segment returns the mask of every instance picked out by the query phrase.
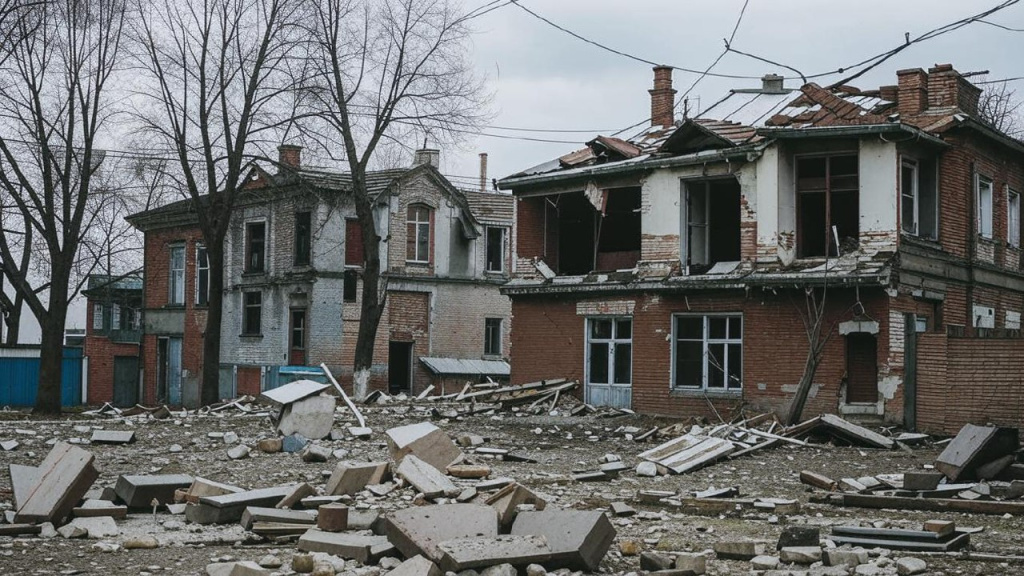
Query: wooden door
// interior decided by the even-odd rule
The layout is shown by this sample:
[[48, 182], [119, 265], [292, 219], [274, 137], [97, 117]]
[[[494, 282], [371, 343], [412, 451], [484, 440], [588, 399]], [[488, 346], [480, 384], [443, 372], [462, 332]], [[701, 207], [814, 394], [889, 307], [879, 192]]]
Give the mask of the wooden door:
[[877, 368], [877, 341], [874, 335], [863, 333], [852, 333], [846, 336], [847, 347], [847, 386], [846, 403], [876, 403], [878, 399]]

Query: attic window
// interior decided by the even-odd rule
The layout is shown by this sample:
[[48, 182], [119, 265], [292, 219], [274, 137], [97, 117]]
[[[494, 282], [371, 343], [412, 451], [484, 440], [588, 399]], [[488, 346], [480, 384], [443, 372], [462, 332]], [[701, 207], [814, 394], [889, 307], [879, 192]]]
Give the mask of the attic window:
[[837, 256], [836, 237], [842, 252], [857, 248], [859, 232], [859, 183], [858, 158], [856, 154], [836, 154], [838, 155], [798, 157], [796, 162], [797, 180], [796, 186], [797, 200], [798, 253], [800, 257]]

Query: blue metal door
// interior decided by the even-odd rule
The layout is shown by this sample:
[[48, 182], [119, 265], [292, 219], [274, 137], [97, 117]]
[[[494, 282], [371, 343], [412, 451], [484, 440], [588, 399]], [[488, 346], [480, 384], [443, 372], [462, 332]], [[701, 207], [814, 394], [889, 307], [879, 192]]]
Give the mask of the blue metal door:
[[585, 390], [586, 400], [589, 404], [622, 408], [631, 408], [632, 330], [632, 321], [630, 317], [605, 317], [603, 318], [589, 318], [587, 322], [587, 364]]

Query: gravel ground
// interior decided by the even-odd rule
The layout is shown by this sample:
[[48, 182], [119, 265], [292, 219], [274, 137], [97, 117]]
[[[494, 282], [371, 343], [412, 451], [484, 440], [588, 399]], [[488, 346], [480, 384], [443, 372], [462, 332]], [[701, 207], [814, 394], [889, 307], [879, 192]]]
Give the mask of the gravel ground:
[[[628, 471], [608, 482], [578, 483], [570, 480], [572, 470], [595, 469], [604, 454], [616, 454], [633, 468], [638, 462], [636, 455], [654, 444], [635, 443], [614, 433], [621, 425], [648, 429], [674, 421], [637, 416], [606, 418], [559, 415], [530, 416], [503, 413], [432, 421], [451, 435], [476, 434], [487, 438], [486, 446], [506, 449], [537, 459], [537, 463], [516, 463], [470, 457], [493, 468], [491, 477], [508, 476], [546, 496], [550, 504], [564, 508], [599, 509], [624, 500], [644, 515], [611, 519], [619, 534], [600, 571], [608, 573], [639, 572], [639, 558], [620, 554], [620, 542], [637, 541], [643, 549], [703, 552], [719, 541], [752, 538], [774, 542], [786, 524], [817, 525], [828, 535], [829, 526], [862, 523], [916, 529], [928, 518], [954, 519], [958, 526], [984, 528], [972, 537], [973, 551], [1007, 556], [1024, 555], [1024, 519], [1015, 517], [843, 508], [809, 503], [810, 490], [799, 482], [799, 471], [807, 469], [835, 478], [910, 471], [932, 462], [940, 451], [934, 446], [918, 447], [911, 453], [899, 450], [884, 451], [824, 444], [805, 447], [782, 445], [684, 475], [645, 478]], [[250, 458], [233, 462], [227, 456], [227, 446], [209, 433], [234, 431], [246, 445], [275, 434], [267, 417], [230, 413], [222, 415], [175, 415], [165, 420], [130, 420], [83, 416], [43, 421], [19, 412], [0, 411], [0, 440], [16, 439], [21, 445], [14, 451], [0, 453], [0, 464], [38, 465], [54, 441], [81, 441], [96, 457], [100, 476], [95, 486], [113, 486], [119, 474], [185, 473], [251, 489], [304, 481], [321, 490], [334, 463], [303, 463], [298, 454], [263, 454], [254, 449]], [[237, 525], [195, 526], [162, 510], [155, 513], [138, 513], [118, 522], [120, 535], [103, 541], [118, 544], [134, 536], [153, 534], [161, 544], [157, 549], [102, 552], [96, 548], [97, 540], [0, 536], [0, 574], [205, 574], [205, 565], [216, 559], [258, 560], [271, 553], [285, 563], [280, 572], [286, 574], [295, 545], [269, 543], [246, 533]], [[638, 490], [698, 491], [713, 487], [738, 486], [742, 497], [796, 498], [803, 505], [799, 513], [787, 516], [748, 510], [720, 516], [687, 516], [667, 507], [634, 502]], [[431, 419], [431, 404], [364, 407], [367, 423], [375, 431], [371, 438], [319, 442], [331, 448], [348, 450], [350, 460], [388, 459], [383, 432], [390, 427]], [[929, 563], [929, 574], [1024, 574], [1024, 564], [968, 560], [938, 556], [919, 556]], [[413, 491], [409, 487], [376, 499], [362, 494], [353, 505], [386, 510], [412, 505]], [[129, 446], [87, 445], [92, 429], [136, 430], [137, 442]], [[708, 574], [747, 574], [749, 563], [718, 560], [709, 552]], [[9, 510], [12, 501], [10, 481], [4, 472], [0, 476], [0, 509]], [[356, 576], [379, 576], [379, 567], [360, 567], [351, 561], [346, 567]], [[336, 425], [340, 430], [355, 425], [347, 410], [339, 409]]]

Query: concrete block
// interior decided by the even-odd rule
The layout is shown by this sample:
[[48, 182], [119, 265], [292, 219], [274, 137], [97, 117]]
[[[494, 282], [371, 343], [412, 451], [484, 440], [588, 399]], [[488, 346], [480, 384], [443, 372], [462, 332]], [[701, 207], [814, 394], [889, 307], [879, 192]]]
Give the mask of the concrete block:
[[234, 562], [227, 562], [211, 563], [206, 566], [206, 572], [207, 576], [269, 576], [271, 572], [259, 566], [256, 562], [250, 561], [236, 561]]
[[347, 559], [354, 559], [365, 564], [385, 555], [393, 555], [394, 548], [385, 536], [370, 536], [340, 532], [338, 533], [326, 532], [316, 529], [311, 529], [301, 536], [298, 541], [298, 549], [307, 552], [321, 552]]
[[486, 477], [491, 473], [491, 469], [487, 466], [481, 465], [459, 464], [448, 466], [446, 470], [447, 474], [457, 478], [477, 479]]
[[915, 472], [904, 473], [903, 478], [903, 488], [907, 490], [934, 490], [938, 488], [939, 483], [944, 477], [943, 473], [935, 472]]
[[812, 526], [797, 526], [786, 526], [781, 533], [777, 546], [777, 551], [785, 547], [802, 547], [819, 546], [820, 542], [820, 528]]
[[369, 484], [379, 484], [390, 477], [390, 465], [386, 462], [374, 462], [364, 463], [343, 461], [337, 464], [326, 486], [326, 495], [354, 495], [361, 491]]
[[759, 555], [750, 560], [752, 570], [760, 571], [773, 570], [777, 569], [780, 565], [781, 561], [777, 556]]
[[269, 522], [285, 524], [296, 524], [312, 526], [316, 523], [315, 516], [309, 511], [294, 511], [268, 507], [248, 506], [244, 510], [240, 520], [241, 526], [246, 530], [252, 530], [253, 523], [260, 522]]
[[862, 549], [829, 548], [823, 551], [822, 560], [826, 566], [846, 566], [855, 567], [859, 565], [868, 563], [870, 559], [867, 551]]
[[48, 521], [56, 525], [70, 514], [71, 510], [81, 499], [99, 475], [93, 464], [94, 456], [83, 449], [64, 443], [57, 443], [49, 453], [37, 469], [37, 481], [24, 499], [19, 501], [19, 507], [15, 516], [15, 522], [39, 523]]
[[671, 569], [673, 565], [673, 558], [659, 553], [649, 551], [645, 551], [640, 553], [640, 569], [646, 571], [654, 571]]
[[274, 507], [284, 498], [294, 493], [296, 486], [292, 485], [254, 490], [216, 496], [206, 496], [199, 498], [199, 505], [189, 505], [186, 510], [186, 517], [189, 521], [199, 524], [219, 524], [239, 521], [247, 507]]
[[386, 431], [386, 436], [392, 459], [399, 465], [407, 455], [413, 454], [439, 471], [443, 472], [462, 455], [461, 451], [444, 432], [428, 421], [415, 424], [393, 428]]
[[692, 574], [694, 576], [699, 576], [705, 574], [706, 570], [706, 558], [703, 554], [695, 553], [678, 553], [675, 559], [674, 570], [678, 572], [680, 571]]
[[308, 444], [301, 454], [303, 462], [311, 463], [320, 462], [326, 462], [331, 455], [331, 451], [329, 448], [315, 444]]
[[92, 432], [91, 443], [96, 444], [126, 444], [135, 442], [136, 436], [134, 431], [118, 431], [96, 430]]
[[309, 441], [307, 438], [300, 434], [294, 434], [288, 435], [282, 438], [282, 450], [287, 453], [293, 453], [298, 452], [304, 448]]
[[515, 518], [518, 506], [525, 504], [532, 504], [537, 511], [544, 510], [547, 501], [527, 488], [517, 483], [511, 483], [484, 501], [485, 504], [492, 506], [498, 511], [499, 527], [501, 531], [506, 532], [510, 529]]
[[183, 474], [168, 474], [166, 475], [120, 475], [115, 485], [115, 492], [120, 500], [124, 502], [129, 508], [152, 508], [151, 502], [155, 499], [162, 504], [173, 503], [175, 490], [190, 487], [194, 481], [194, 477]]
[[39, 472], [36, 467], [14, 464], [9, 464], [9, 477], [11, 482], [13, 494], [13, 502], [15, 510], [19, 508], [21, 504], [25, 502], [38, 481]]
[[384, 519], [384, 532], [405, 558], [420, 555], [434, 562], [440, 562], [442, 555], [436, 546], [442, 542], [461, 538], [484, 537], [496, 537], [498, 533], [498, 516], [493, 507], [476, 504], [449, 504], [406, 508], [394, 511]]
[[266, 391], [260, 394], [260, 399], [281, 405], [286, 405], [297, 401], [320, 393], [330, 388], [330, 385], [308, 380], [298, 380], [288, 384]]
[[317, 395], [308, 397], [291, 403], [285, 406], [278, 424], [278, 430], [281, 434], [286, 436], [297, 433], [307, 438], [315, 440], [328, 436], [333, 426], [336, 401], [335, 396]]
[[348, 529], [348, 516], [349, 508], [342, 504], [327, 504], [319, 507], [318, 511], [316, 524], [319, 529], [324, 531], [333, 532], [343, 531]]
[[545, 565], [551, 556], [551, 551], [543, 536], [531, 536], [506, 535], [492, 538], [463, 538], [439, 543], [438, 548], [442, 555], [440, 567], [443, 571], [459, 572], [466, 570], [490, 567], [498, 564], [507, 563], [519, 568], [524, 568], [531, 563]]
[[388, 572], [388, 576], [442, 576], [442, 572], [434, 563], [420, 555], [416, 555], [401, 563], [395, 568]]
[[396, 474], [404, 479], [427, 498], [435, 498], [450, 493], [456, 493], [460, 490], [438, 469], [414, 455], [408, 454], [402, 460], [397, 469]]
[[99, 539], [117, 536], [119, 532], [117, 525], [113, 518], [107, 517], [95, 517], [91, 518], [76, 518], [71, 521], [70, 524], [85, 530], [88, 538]]
[[739, 560], [750, 560], [758, 556], [764, 555], [768, 543], [760, 541], [721, 541], [714, 544], [713, 548], [716, 554], [719, 559]]
[[528, 535], [543, 536], [546, 540], [551, 552], [551, 559], [543, 565], [548, 568], [566, 568], [591, 572], [596, 571], [615, 538], [617, 532], [603, 512], [596, 511], [560, 510], [546, 510], [535, 512], [521, 512], [517, 514], [511, 528], [511, 534], [524, 536]]
[[17, 440], [9, 440], [7, 441], [0, 442], [0, 448], [4, 451], [11, 451], [16, 449], [20, 444]]
[[793, 563], [805, 565], [809, 565], [822, 560], [822, 549], [818, 546], [787, 546], [780, 549], [780, 560], [785, 563]]
[[127, 515], [128, 506], [119, 506], [105, 500], [90, 499], [85, 501], [81, 507], [72, 508], [72, 516], [77, 517], [87, 517], [108, 516], [117, 519], [124, 519]]
[[618, 517], [628, 517], [636, 514], [636, 510], [624, 502], [613, 502], [610, 506], [612, 514]]
[[200, 477], [196, 477], [188, 488], [185, 497], [186, 502], [197, 503], [201, 497], [210, 496], [216, 496], [243, 492], [244, 488], [217, 482]]
[[900, 576], [911, 576], [919, 574], [924, 574], [927, 570], [927, 563], [923, 560], [911, 557], [898, 558], [896, 562], [897, 574]]

